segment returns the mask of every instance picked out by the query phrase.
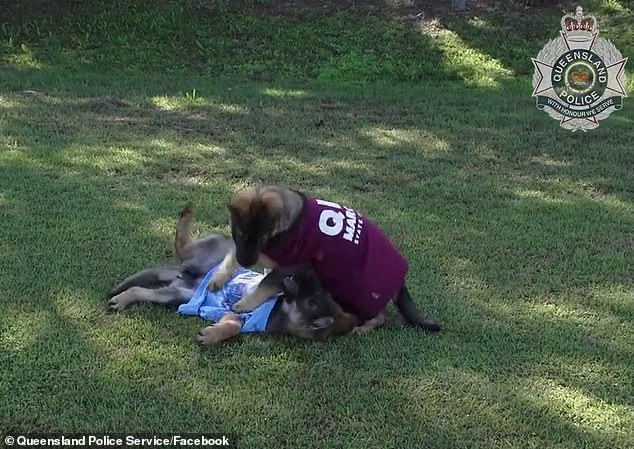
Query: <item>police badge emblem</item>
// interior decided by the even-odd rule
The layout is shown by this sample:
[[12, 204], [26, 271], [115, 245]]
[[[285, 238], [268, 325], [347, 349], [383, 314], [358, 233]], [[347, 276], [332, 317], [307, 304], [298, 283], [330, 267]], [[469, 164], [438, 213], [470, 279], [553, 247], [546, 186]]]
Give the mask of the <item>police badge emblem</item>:
[[559, 120], [561, 127], [574, 131], [581, 129], [585, 131], [599, 127], [599, 120], [605, 119], [614, 111], [622, 108], [622, 98], [627, 96], [625, 89], [625, 65], [627, 61], [610, 41], [598, 36], [598, 21], [593, 15], [585, 16], [581, 7], [576, 7], [576, 14], [567, 14], [562, 17], [560, 36], [546, 44], [536, 57], [532, 59], [535, 69], [533, 80], [533, 97], [537, 98], [537, 108], [546, 112], [553, 118]]

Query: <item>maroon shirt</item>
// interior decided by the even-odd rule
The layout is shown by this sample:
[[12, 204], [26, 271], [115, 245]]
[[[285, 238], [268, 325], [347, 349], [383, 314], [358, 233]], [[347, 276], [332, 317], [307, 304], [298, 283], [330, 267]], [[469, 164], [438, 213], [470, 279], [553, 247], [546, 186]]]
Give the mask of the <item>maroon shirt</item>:
[[398, 251], [378, 226], [355, 211], [337, 204], [314, 198], [306, 198], [301, 216], [290, 231], [281, 236], [280, 240], [263, 252], [279, 266], [294, 266], [311, 262], [317, 276], [324, 287], [343, 308], [365, 320], [375, 317], [397, 294], [404, 283], [408, 268], [407, 261]]

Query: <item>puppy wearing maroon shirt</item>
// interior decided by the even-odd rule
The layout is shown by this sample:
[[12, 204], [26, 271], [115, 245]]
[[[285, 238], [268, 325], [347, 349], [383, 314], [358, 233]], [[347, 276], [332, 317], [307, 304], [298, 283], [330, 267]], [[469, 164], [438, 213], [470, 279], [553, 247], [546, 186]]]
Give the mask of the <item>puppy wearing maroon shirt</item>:
[[364, 322], [352, 331], [358, 335], [383, 325], [386, 319], [385, 308], [393, 298], [398, 309], [408, 323], [428, 331], [441, 330], [438, 324], [421, 316], [411, 298], [405, 284], [409, 264], [378, 226], [355, 210], [322, 199], [307, 197], [302, 193], [276, 186], [264, 186], [239, 192], [230, 203], [232, 236], [236, 245], [235, 252], [228, 254], [210, 284], [210, 289], [220, 288], [239, 266], [248, 267], [256, 264], [272, 270], [256, 290], [235, 304], [233, 310], [240, 313], [253, 309], [277, 292], [277, 278], [288, 275], [295, 267], [310, 265], [324, 287], [345, 310], [358, 316]]

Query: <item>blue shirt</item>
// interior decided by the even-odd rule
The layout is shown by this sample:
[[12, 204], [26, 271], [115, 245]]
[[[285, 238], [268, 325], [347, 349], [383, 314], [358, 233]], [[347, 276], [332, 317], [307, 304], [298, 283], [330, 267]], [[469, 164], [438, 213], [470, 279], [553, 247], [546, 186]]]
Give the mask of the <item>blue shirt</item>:
[[[210, 270], [202, 280], [189, 302], [179, 306], [178, 312], [185, 315], [197, 315], [207, 320], [218, 322], [227, 312], [232, 312], [231, 307], [258, 286], [264, 275], [252, 270], [240, 268], [220, 290], [213, 292], [208, 291], [208, 284], [219, 267], [218, 265]], [[243, 321], [241, 332], [264, 332], [271, 312], [278, 298], [273, 297], [260, 306], [247, 313], [238, 314]]]

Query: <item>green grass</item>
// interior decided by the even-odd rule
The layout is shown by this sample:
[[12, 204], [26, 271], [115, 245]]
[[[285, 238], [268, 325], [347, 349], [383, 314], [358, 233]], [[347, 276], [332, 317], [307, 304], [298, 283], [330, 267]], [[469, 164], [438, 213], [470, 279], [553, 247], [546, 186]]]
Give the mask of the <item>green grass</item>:
[[[530, 95], [530, 59], [556, 31], [560, 10], [503, 11], [484, 9], [464, 18], [444, 14], [420, 31], [395, 11], [268, 15], [257, 9], [269, 2], [241, 2], [244, 7], [181, 1], [154, 10], [152, 6], [108, 8], [96, 3], [69, 16], [45, 12], [8, 16], [1, 33], [0, 122], [0, 283], [0, 432], [230, 432], [239, 434], [243, 448], [634, 448], [634, 305], [634, 112], [631, 101], [591, 133], [570, 133], [537, 109]], [[245, 336], [218, 348], [200, 349], [192, 341], [203, 321], [143, 305], [118, 315], [106, 312], [106, 295], [110, 282], [148, 265], [170, 259], [175, 216], [188, 200], [198, 205], [198, 232], [228, 231], [225, 204], [236, 189], [262, 182], [284, 184], [357, 207], [385, 228], [410, 260], [409, 288], [422, 308], [443, 323], [447, 331], [434, 336], [395, 326], [360, 337], [311, 344], [283, 338]], [[632, 55], [632, 14], [625, 1], [598, 4], [606, 31], [625, 55]], [[550, 25], [529, 40], [533, 13]], [[492, 40], [494, 34], [508, 37], [501, 45]]]

